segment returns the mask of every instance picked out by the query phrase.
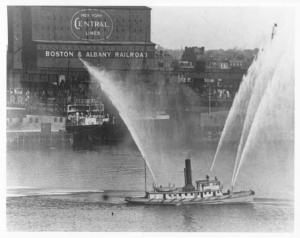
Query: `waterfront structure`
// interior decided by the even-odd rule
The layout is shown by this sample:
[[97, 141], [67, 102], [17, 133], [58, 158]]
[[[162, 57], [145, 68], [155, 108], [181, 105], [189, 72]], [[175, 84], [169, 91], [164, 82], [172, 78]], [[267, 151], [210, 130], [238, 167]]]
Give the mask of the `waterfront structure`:
[[[113, 124], [106, 133], [101, 133], [101, 140], [106, 135], [121, 134], [114, 132], [124, 127], [115, 108], [102, 92], [98, 84], [90, 78], [80, 59], [84, 60], [113, 73], [119, 79], [126, 80], [138, 90], [144, 88], [143, 83], [148, 82], [147, 88], [149, 92], [144, 93], [141, 97], [150, 97], [149, 101], [154, 102], [158, 96], [157, 85], [166, 80], [165, 74], [169, 74], [172, 60], [170, 55], [165, 52], [156, 50], [155, 45], [151, 40], [151, 8], [142, 6], [8, 6], [8, 34], [7, 69], [8, 106], [16, 106], [26, 108], [26, 114], [52, 116], [52, 125], [57, 117], [64, 117], [65, 127], [60, 130], [71, 129], [80, 132], [79, 138], [84, 138], [81, 133], [86, 132], [88, 128], [101, 127], [101, 132], [105, 131], [102, 125]], [[84, 105], [79, 106], [91, 108], [95, 105], [105, 105], [96, 112], [78, 111], [78, 120], [69, 110], [71, 106], [78, 105], [78, 101], [85, 101]], [[26, 120], [22, 117], [7, 121], [9, 128], [14, 127], [16, 121], [22, 125]], [[165, 111], [165, 108], [157, 108], [158, 111]], [[38, 117], [37, 121], [42, 121], [42, 117]], [[76, 120], [70, 120], [73, 116]]]
[[[245, 70], [232, 70], [227, 68], [217, 69], [205, 68], [205, 56], [204, 47], [186, 47], [178, 66], [174, 69], [174, 58], [165, 49], [157, 49], [151, 39], [151, 8], [140, 6], [113, 7], [107, 6], [8, 6], [8, 13], [7, 88], [8, 88], [7, 101], [9, 106], [26, 107], [27, 120], [23, 117], [12, 119], [7, 119], [7, 128], [14, 129], [17, 123], [21, 130], [23, 124], [28, 121], [26, 127], [39, 130], [41, 124], [32, 122], [38, 121], [42, 123], [52, 121], [52, 130], [56, 128], [57, 118], [62, 118], [66, 128], [74, 128], [70, 122], [74, 121], [80, 125], [80, 130], [87, 127], [81, 125], [82, 121], [87, 122], [89, 128], [100, 127], [103, 133], [104, 118], [110, 118], [113, 126], [100, 136], [101, 140], [107, 134], [114, 134], [111, 128], [124, 128], [124, 125], [116, 126], [121, 120], [114, 108], [101, 91], [100, 87], [90, 80], [88, 73], [79, 59], [80, 58], [114, 73], [121, 79], [130, 80], [130, 84], [139, 94], [140, 99], [146, 101], [151, 105], [157, 105], [151, 117], [155, 117], [162, 112], [184, 128], [187, 138], [193, 133], [200, 135], [198, 128], [204, 131], [205, 127], [201, 122], [202, 114], [209, 113], [220, 108], [227, 110], [231, 104], [234, 94], [237, 90]], [[78, 115], [78, 120], [69, 120], [68, 108], [78, 103], [80, 99], [88, 101], [95, 100], [99, 105], [105, 104], [100, 113], [84, 113]], [[191, 87], [195, 94], [185, 89], [186, 85]], [[52, 116], [51, 120], [44, 120], [44, 115]], [[93, 107], [90, 103], [85, 103], [85, 107]], [[65, 130], [61, 124], [59, 130]], [[118, 134], [113, 139], [122, 137]], [[169, 97], [167, 102], [162, 99]], [[79, 135], [78, 138], [86, 138]], [[32, 121], [31, 117], [37, 118]]]

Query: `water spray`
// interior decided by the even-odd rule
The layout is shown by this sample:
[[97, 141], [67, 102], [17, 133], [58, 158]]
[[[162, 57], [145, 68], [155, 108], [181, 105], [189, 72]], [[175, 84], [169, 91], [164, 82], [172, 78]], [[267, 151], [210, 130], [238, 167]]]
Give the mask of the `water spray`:
[[116, 95], [117, 97], [117, 92], [116, 88], [112, 83], [112, 76], [104, 70], [99, 69], [94, 66], [92, 66], [81, 58], [79, 56], [79, 60], [83, 63], [85, 67], [93, 78], [97, 79], [97, 81], [101, 86], [101, 87], [104, 92], [108, 97], [117, 110], [118, 110], [119, 114], [124, 121], [134, 140], [141, 153], [144, 160], [152, 176], [154, 181], [156, 180], [156, 177], [148, 160], [146, 150], [145, 152], [145, 147], [141, 143], [142, 140], [137, 132], [135, 128], [132, 124], [132, 120], [130, 120], [130, 117], [128, 113], [128, 109], [127, 105], [122, 104], [121, 100], [117, 100]]
[[[238, 92], [234, 100], [225, 123], [215, 155], [210, 169], [213, 170], [215, 163], [226, 140], [234, 128], [241, 132], [237, 137], [239, 143], [234, 166], [231, 184], [232, 188], [235, 183], [242, 164], [245, 159], [246, 153], [250, 146], [250, 138], [253, 139], [253, 130], [258, 128], [253, 128], [254, 122], [259, 124], [258, 117], [258, 112], [261, 105], [265, 99], [265, 95], [269, 84], [271, 84], [275, 74], [278, 74], [278, 66], [282, 60], [285, 50], [284, 44], [282, 42], [286, 40], [284, 36], [288, 34], [280, 32], [280, 37], [277, 37], [277, 23], [274, 23], [271, 36], [265, 46], [261, 50], [248, 70], [247, 75], [243, 77], [243, 79]], [[241, 120], [241, 124], [238, 123], [238, 115]], [[260, 111], [259, 114], [263, 114], [265, 112]], [[285, 69], [281, 69], [282, 72]]]

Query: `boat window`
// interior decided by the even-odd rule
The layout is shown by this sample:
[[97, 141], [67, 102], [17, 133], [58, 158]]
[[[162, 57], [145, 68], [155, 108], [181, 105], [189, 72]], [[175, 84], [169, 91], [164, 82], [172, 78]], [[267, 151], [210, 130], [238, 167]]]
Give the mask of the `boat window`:
[[191, 193], [192, 196], [195, 194]]
[[185, 193], [185, 196], [187, 196], [187, 193]]
[[180, 194], [179, 192], [179, 196], [182, 196], [181, 192]]

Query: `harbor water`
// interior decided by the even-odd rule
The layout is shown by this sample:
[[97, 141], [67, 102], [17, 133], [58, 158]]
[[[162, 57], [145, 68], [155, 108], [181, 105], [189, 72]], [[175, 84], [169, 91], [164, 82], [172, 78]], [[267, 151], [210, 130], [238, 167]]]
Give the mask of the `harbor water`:
[[[253, 204], [241, 205], [218, 205], [206, 206], [192, 205], [175, 207], [171, 206], [135, 206], [126, 204], [123, 199], [127, 196], [142, 195], [144, 191], [144, 163], [138, 150], [134, 148], [114, 147], [107, 146], [98, 148], [93, 151], [50, 150], [46, 151], [13, 151], [7, 153], [7, 231], [14, 231], [181, 231], [236, 231], [289, 232], [293, 231], [294, 208], [293, 201], [293, 165], [292, 154], [286, 154], [292, 148], [287, 148], [281, 156], [277, 151], [276, 157], [271, 164], [269, 160], [252, 160], [243, 167], [240, 177], [236, 185], [238, 189], [253, 189], [257, 193]], [[192, 150], [192, 172], [193, 180], [204, 178], [208, 171], [217, 145], [211, 145]], [[163, 171], [172, 175], [172, 182], [181, 187], [184, 183], [183, 171], [184, 163], [183, 148], [173, 151], [174, 156], [173, 160], [174, 166], [171, 170]], [[215, 174], [224, 184], [224, 190], [229, 187], [232, 171], [231, 150], [224, 151], [223, 162], [219, 163]], [[147, 170], [147, 189], [151, 189], [153, 182]], [[271, 158], [272, 151], [265, 151], [264, 156]]]

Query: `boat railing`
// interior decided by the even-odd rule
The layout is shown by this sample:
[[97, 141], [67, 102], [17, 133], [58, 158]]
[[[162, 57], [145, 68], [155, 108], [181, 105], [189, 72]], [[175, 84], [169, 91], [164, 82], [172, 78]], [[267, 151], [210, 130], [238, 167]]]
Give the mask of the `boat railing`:
[[178, 189], [175, 187], [175, 185], [170, 186], [166, 187], [160, 186], [159, 187], [154, 184], [153, 185], [153, 190], [156, 192], [172, 192]]

